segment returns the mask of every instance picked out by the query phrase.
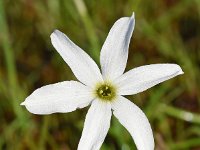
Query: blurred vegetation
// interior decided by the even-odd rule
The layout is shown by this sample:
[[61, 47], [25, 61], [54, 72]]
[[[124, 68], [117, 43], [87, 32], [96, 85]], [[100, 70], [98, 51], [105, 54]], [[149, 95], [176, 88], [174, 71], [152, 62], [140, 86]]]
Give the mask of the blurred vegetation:
[[[66, 114], [56, 114], [44, 116], [34, 115], [30, 114], [25, 108], [19, 105], [34, 90], [44, 85], [66, 80], [76, 79], [69, 68], [62, 59], [50, 43], [50, 35], [54, 29], [58, 29], [65, 33], [78, 45], [89, 53], [92, 58], [99, 62], [99, 52], [109, 30], [115, 21], [121, 17], [126, 16], [130, 16], [134, 10], [136, 17], [136, 25], [131, 42], [127, 70], [137, 66], [155, 63], [177, 63], [182, 67], [185, 74], [165, 82], [140, 94], [127, 97], [145, 111], [153, 129], [155, 140], [157, 150], [200, 150], [200, 72], [199, 68], [200, 62], [200, 0], [156, 0], [152, 1], [148, 0], [101, 0], [97, 1], [87, 0], [0, 0], [0, 149], [5, 150], [37, 150], [50, 149], [75, 150], [80, 139], [87, 108]], [[130, 150], [135, 149], [134, 142], [129, 134], [116, 118], [112, 117], [111, 127], [101, 150]]]

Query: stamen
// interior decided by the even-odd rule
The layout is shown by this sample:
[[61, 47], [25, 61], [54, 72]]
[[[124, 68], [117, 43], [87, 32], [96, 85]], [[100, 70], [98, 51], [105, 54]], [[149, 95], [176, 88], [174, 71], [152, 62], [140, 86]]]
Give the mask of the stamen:
[[107, 101], [111, 101], [115, 98], [116, 94], [116, 88], [109, 83], [100, 83], [102, 84], [98, 84], [96, 87], [95, 94], [99, 99]]

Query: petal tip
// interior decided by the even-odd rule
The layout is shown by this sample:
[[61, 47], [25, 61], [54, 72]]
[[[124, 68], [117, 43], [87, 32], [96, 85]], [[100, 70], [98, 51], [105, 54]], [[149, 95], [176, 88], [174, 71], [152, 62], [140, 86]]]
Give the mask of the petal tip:
[[58, 29], [54, 29], [53, 33], [60, 32]]
[[179, 75], [184, 74], [183, 70], [182, 69], [179, 65], [177, 65], [178, 69], [178, 73]]
[[132, 12], [131, 20], [133, 28], [134, 28], [135, 24], [135, 12]]
[[53, 37], [54, 35], [59, 33], [60, 31], [56, 29], [51, 33], [50, 37]]
[[21, 106], [25, 106], [25, 101], [20, 104]]
[[130, 17], [135, 18], [135, 12], [132, 12], [132, 16]]
[[181, 75], [185, 73], [182, 71], [182, 68], [179, 72], [180, 76]]
[[171, 69], [173, 67], [175, 72], [176, 72], [177, 75], [185, 74], [184, 73], [181, 67], [177, 64], [169, 64], [172, 66], [168, 68]]

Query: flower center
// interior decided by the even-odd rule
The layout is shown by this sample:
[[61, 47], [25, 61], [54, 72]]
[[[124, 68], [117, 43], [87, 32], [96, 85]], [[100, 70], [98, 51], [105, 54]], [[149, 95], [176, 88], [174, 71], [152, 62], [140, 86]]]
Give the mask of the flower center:
[[95, 91], [95, 94], [99, 99], [107, 101], [111, 101], [115, 98], [116, 94], [116, 90], [113, 86], [108, 83], [104, 83], [102, 84], [98, 84]]

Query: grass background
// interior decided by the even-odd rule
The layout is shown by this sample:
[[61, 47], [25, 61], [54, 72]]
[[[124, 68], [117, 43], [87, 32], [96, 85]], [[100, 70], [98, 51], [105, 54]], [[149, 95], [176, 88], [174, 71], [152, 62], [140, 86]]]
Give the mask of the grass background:
[[[76, 150], [81, 134], [87, 108], [66, 114], [56, 114], [44, 116], [34, 115], [30, 114], [25, 108], [19, 105], [26, 97], [36, 89], [44, 85], [66, 80], [76, 79], [69, 68], [54, 49], [50, 42], [50, 35], [54, 29], [58, 29], [65, 33], [78, 45], [85, 50], [99, 63], [99, 52], [109, 30], [115, 21], [121, 17], [131, 15], [134, 10], [136, 21], [136, 25], [131, 42], [128, 63], [126, 70], [142, 65], [157, 63], [176, 63], [181, 66], [185, 74], [165, 82], [150, 89], [142, 93], [127, 97], [133, 102], [139, 106], [146, 114], [152, 126], [157, 150], [200, 150], [200, 94], [199, 90], [200, 86], [200, 72], [199, 68], [200, 62], [200, 0], [156, 0], [152, 1], [148, 0], [100, 0], [98, 1], [86, 0], [0, 0], [0, 149], [5, 150], [42, 150], [47, 149]], [[101, 150], [130, 150], [135, 149], [133, 140], [129, 134], [116, 118], [112, 117], [111, 127], [103, 145]]]

